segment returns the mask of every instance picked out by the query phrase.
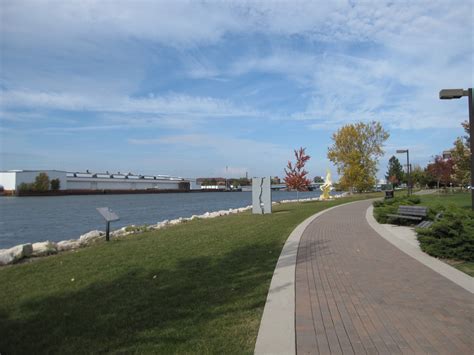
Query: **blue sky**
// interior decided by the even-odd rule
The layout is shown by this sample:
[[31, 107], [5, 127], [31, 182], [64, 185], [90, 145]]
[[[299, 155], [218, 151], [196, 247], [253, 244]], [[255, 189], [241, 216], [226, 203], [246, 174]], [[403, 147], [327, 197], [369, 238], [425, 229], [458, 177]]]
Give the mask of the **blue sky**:
[[467, 88], [473, 85], [473, 1], [468, 1], [289, 1], [94, 1], [2, 0], [0, 4], [1, 15], [0, 110], [0, 169], [43, 169], [113, 171], [178, 175], [188, 177], [225, 175], [227, 165], [229, 176], [282, 176], [287, 160], [293, 158], [293, 149], [303, 146], [312, 157], [307, 166], [311, 176], [324, 174], [327, 168], [336, 171], [326, 157], [332, 134], [345, 123], [379, 120], [391, 135], [380, 163], [379, 177], [384, 176], [388, 159], [399, 148], [409, 148], [413, 162], [424, 165], [436, 154], [451, 146], [456, 137], [463, 134], [460, 123], [467, 118], [467, 100], [440, 101], [437, 94], [441, 88]]

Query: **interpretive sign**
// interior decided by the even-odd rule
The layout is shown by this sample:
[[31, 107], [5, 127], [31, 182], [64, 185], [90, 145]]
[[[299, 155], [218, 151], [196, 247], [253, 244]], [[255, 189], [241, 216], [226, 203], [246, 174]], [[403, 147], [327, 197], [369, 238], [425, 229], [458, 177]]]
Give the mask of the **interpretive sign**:
[[268, 214], [272, 213], [271, 185], [271, 177], [264, 177], [260, 178], [252, 178], [252, 210], [253, 214]]
[[119, 216], [107, 207], [100, 207], [102, 208], [97, 208], [97, 210], [104, 218], [107, 222], [110, 222], [119, 220]]
[[116, 213], [115, 213], [107, 207], [100, 207], [102, 208], [97, 208], [97, 211], [103, 216], [106, 221], [106, 241], [109, 241], [110, 226], [110, 222], [116, 221], [120, 219]]

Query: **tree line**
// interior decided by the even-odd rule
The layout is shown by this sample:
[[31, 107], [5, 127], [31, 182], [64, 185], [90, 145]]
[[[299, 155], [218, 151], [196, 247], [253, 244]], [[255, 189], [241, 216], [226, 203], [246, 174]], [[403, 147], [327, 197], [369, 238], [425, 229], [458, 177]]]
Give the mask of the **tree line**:
[[[433, 157], [432, 161], [428, 163], [426, 167], [422, 167], [415, 164], [411, 170], [411, 185], [422, 187], [439, 187], [458, 186], [462, 188], [469, 185], [471, 176], [470, 164], [471, 160], [470, 149], [469, 122], [466, 121], [462, 123], [466, 135], [459, 137], [453, 142], [453, 146], [447, 151], [447, 155], [440, 154]], [[385, 178], [396, 187], [402, 184], [408, 184], [408, 177], [398, 159], [393, 155], [389, 161], [388, 169]]]
[[[377, 181], [376, 178], [378, 159], [383, 155], [383, 144], [389, 137], [389, 133], [383, 129], [382, 125], [378, 122], [373, 121], [368, 123], [361, 122], [345, 125], [332, 135], [333, 144], [328, 149], [327, 157], [336, 166], [340, 179], [338, 184], [340, 189], [347, 190], [351, 192], [359, 192], [372, 190]], [[289, 161], [285, 170], [285, 183], [289, 189], [300, 191], [307, 191], [311, 182], [307, 177], [308, 173], [304, 168], [305, 165], [310, 158], [306, 153], [304, 147], [294, 151], [296, 162], [293, 163]], [[323, 182], [322, 177], [318, 177], [313, 180], [316, 182]]]
[[[379, 122], [372, 121], [368, 123], [360, 122], [343, 126], [332, 135], [332, 144], [328, 149], [327, 157], [336, 166], [340, 179], [338, 184], [340, 189], [355, 192], [371, 191], [377, 183], [378, 160], [384, 155], [383, 145], [390, 135]], [[410, 176], [411, 184], [420, 187], [460, 186], [465, 187], [469, 184], [471, 176], [470, 165], [471, 160], [470, 147], [469, 123], [467, 121], [462, 123], [466, 135], [456, 138], [447, 156], [439, 155], [434, 156], [432, 161], [424, 168], [419, 165], [410, 166]], [[307, 177], [308, 173], [304, 168], [310, 157], [306, 152], [304, 147], [294, 151], [295, 157], [295, 164], [289, 161], [285, 169], [285, 183], [289, 189], [300, 191], [307, 191], [311, 182]], [[384, 177], [395, 186], [408, 183], [408, 176], [397, 157], [393, 156], [389, 160], [387, 172]], [[322, 182], [322, 178], [316, 177], [314, 182]]]
[[19, 192], [45, 192], [51, 190], [56, 191], [60, 189], [60, 178], [54, 179], [50, 179], [47, 173], [40, 173], [35, 177], [35, 182], [31, 183], [21, 183], [18, 187]]

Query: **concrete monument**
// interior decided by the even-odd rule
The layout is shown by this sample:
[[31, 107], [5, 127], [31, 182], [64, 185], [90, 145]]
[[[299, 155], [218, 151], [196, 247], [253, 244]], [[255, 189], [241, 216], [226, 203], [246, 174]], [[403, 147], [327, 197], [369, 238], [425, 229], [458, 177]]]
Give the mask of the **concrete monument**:
[[253, 214], [270, 214], [272, 211], [271, 186], [271, 177], [264, 177], [260, 178], [252, 178], [252, 210]]

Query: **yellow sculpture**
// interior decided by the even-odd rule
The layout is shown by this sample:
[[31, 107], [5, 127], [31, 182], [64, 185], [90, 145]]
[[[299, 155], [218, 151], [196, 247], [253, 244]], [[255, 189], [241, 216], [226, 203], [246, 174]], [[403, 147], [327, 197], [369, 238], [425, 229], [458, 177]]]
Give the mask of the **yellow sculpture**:
[[320, 199], [325, 200], [330, 199], [330, 197], [329, 192], [330, 194], [332, 184], [331, 179], [331, 174], [329, 170], [330, 169], [327, 169], [327, 173], [324, 184], [320, 186], [320, 190], [322, 191], [322, 195], [320, 198]]

